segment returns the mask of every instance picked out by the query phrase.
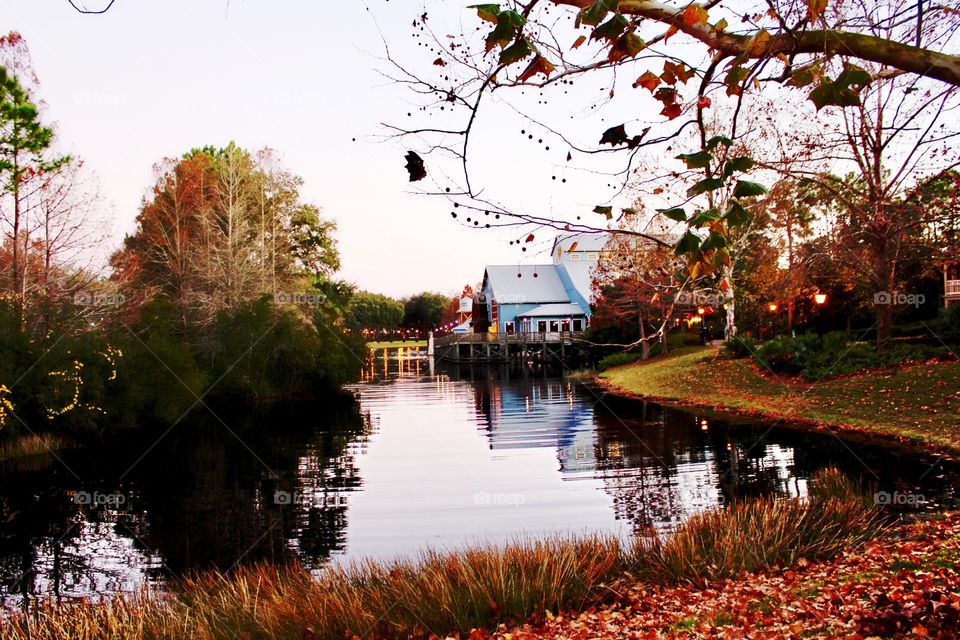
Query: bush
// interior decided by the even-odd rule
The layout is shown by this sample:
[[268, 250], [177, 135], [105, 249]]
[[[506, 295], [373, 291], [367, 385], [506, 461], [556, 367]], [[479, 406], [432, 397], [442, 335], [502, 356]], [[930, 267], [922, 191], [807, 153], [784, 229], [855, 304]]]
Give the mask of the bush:
[[727, 354], [734, 358], [752, 357], [756, 352], [758, 347], [756, 342], [751, 336], [743, 334], [739, 334], [731, 338], [722, 344]]
[[598, 362], [597, 367], [598, 371], [604, 371], [612, 367], [625, 365], [635, 362], [640, 358], [641, 354], [637, 352], [617, 352], [604, 357]]
[[960, 303], [954, 303], [947, 306], [942, 310], [937, 323], [938, 335], [943, 341], [949, 344], [960, 344]]
[[777, 373], [802, 376], [806, 380], [812, 381], [852, 374], [866, 370], [897, 366], [906, 362], [936, 359], [949, 355], [949, 351], [941, 347], [906, 343], [894, 344], [882, 351], [877, 351], [872, 343], [852, 341], [845, 332], [831, 332], [821, 338], [811, 333], [797, 337], [779, 336], [760, 345], [753, 355], [755, 362], [761, 367]]

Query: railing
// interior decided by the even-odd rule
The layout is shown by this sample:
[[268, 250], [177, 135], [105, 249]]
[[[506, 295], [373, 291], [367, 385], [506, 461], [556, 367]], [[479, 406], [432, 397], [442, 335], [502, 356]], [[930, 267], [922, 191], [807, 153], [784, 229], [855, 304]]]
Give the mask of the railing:
[[960, 280], [946, 280], [945, 295], [949, 297], [960, 297]]
[[545, 332], [507, 333], [453, 334], [439, 337], [435, 339], [435, 346], [442, 347], [458, 344], [483, 344], [487, 343], [496, 344], [556, 343], [573, 339], [574, 332], [564, 331], [562, 332]]

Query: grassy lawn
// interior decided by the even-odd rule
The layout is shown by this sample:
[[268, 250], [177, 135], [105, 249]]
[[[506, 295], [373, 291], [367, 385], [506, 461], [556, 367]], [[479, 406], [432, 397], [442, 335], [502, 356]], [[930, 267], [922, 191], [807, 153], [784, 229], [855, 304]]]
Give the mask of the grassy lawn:
[[790, 378], [761, 373], [750, 359], [730, 360], [712, 347], [693, 347], [678, 350], [650, 361], [610, 369], [601, 375], [613, 392], [687, 404], [705, 406], [765, 418], [781, 418], [868, 432], [894, 438], [904, 438], [938, 449], [960, 450], [960, 363], [921, 364], [897, 369], [871, 372], [812, 384]]
[[390, 341], [368, 342], [367, 347], [374, 350], [378, 349], [407, 348], [412, 348], [427, 347], [427, 340], [412, 340], [408, 341]]

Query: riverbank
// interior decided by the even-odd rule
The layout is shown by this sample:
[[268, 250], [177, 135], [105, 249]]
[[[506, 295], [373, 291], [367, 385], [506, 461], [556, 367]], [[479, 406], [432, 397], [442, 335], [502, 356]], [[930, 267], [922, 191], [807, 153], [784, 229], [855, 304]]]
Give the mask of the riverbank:
[[680, 349], [644, 362], [613, 368], [599, 375], [602, 387], [615, 396], [707, 409], [749, 418], [834, 431], [845, 431], [917, 446], [927, 450], [954, 455], [960, 454], [960, 363], [944, 362], [917, 364], [889, 370], [876, 371], [813, 383], [763, 372], [749, 359], [730, 359], [713, 346]]
[[599, 638], [743, 638], [780, 640], [788, 638], [828, 639], [837, 638], [921, 638], [954, 639], [960, 626], [960, 574], [955, 570], [960, 562], [960, 515], [954, 513], [943, 518], [902, 525], [890, 534], [859, 549], [849, 549], [830, 561], [815, 563], [801, 561], [794, 567], [743, 575], [703, 587], [638, 585], [619, 594], [613, 602], [547, 618], [538, 623], [502, 629], [491, 640]]
[[540, 625], [561, 615], [574, 620], [572, 613], [615, 604], [637, 588], [657, 589], [684, 584], [706, 586], [751, 572], [769, 572], [831, 559], [890, 533], [877, 507], [869, 506], [854, 487], [835, 470], [824, 471], [811, 479], [811, 499], [761, 499], [695, 515], [668, 537], [643, 538], [635, 544], [604, 536], [580, 538], [557, 537], [461, 551], [424, 552], [418, 560], [370, 561], [326, 568], [317, 576], [298, 566], [261, 565], [239, 568], [228, 574], [211, 571], [184, 577], [169, 593], [144, 593], [98, 602], [36, 603], [28, 613], [13, 614], [0, 624], [0, 639], [4, 640], [117, 637], [133, 640], [188, 637], [203, 640], [234, 638], [312, 639], [435, 637], [487, 638], [499, 628], [528, 624]]
[[378, 341], [366, 343], [367, 348], [373, 350], [384, 349], [407, 348], [426, 348], [429, 343], [425, 340], [410, 340], [406, 341]]

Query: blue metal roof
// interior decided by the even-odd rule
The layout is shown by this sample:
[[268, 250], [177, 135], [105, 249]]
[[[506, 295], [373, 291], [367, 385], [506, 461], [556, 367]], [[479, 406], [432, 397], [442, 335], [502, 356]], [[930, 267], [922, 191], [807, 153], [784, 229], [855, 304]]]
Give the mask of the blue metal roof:
[[494, 299], [501, 304], [523, 304], [568, 303], [569, 297], [554, 264], [544, 265], [490, 265], [486, 267], [484, 279], [484, 289], [489, 288]]

